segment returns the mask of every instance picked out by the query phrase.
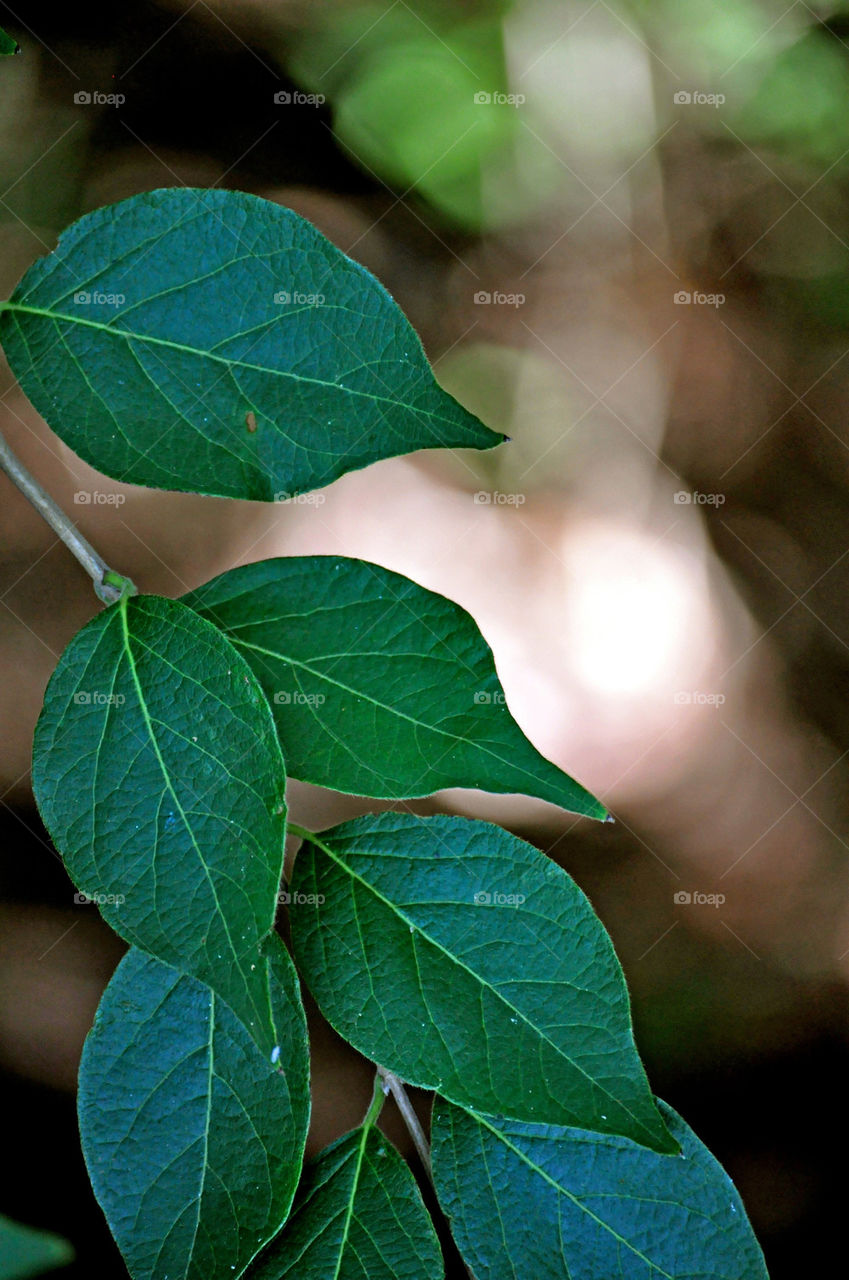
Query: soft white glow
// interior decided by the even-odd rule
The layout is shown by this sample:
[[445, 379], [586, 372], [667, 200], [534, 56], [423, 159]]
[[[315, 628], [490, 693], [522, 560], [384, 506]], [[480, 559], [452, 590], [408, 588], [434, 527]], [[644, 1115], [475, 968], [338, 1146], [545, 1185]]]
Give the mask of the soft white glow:
[[637, 698], [670, 690], [670, 699], [685, 671], [690, 679], [709, 659], [713, 646], [704, 567], [696, 556], [655, 536], [625, 526], [590, 524], [569, 535], [564, 547], [568, 584], [565, 638], [566, 656], [577, 681], [590, 691]]

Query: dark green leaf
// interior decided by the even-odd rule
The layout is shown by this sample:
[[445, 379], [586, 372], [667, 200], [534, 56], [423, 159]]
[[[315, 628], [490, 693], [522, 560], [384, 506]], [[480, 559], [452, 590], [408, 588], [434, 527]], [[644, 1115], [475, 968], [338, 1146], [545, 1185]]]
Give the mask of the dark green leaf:
[[329, 1022], [358, 1049], [410, 1083], [436, 1089], [459, 1104], [520, 1119], [571, 1124], [629, 1136], [663, 1150], [676, 1150], [659, 1116], [634, 1045], [625, 983], [609, 938], [583, 894], [567, 875], [533, 848], [494, 825], [453, 817], [420, 818], [407, 813], [363, 817], [321, 834], [321, 847], [305, 843], [296, 857], [290, 909], [294, 950], [299, 969]]
[[502, 441], [435, 383], [419, 339], [383, 287], [297, 214], [271, 202], [239, 192], [182, 188], [145, 193], [87, 215], [63, 233], [56, 250], [30, 268], [0, 315], [0, 340], [21, 387], [52, 428], [87, 462], [119, 480], [164, 488], [268, 500], [324, 485], [340, 475], [378, 459], [434, 446], [488, 448]]
[[236, 1280], [286, 1219], [300, 1173], [309, 1115], [308, 1053], [305, 1020], [294, 969], [282, 943], [273, 938], [260, 965], [268, 989], [278, 1040], [271, 1056], [259, 1050], [251, 1034], [207, 986], [134, 949], [124, 958], [107, 988], [85, 1046], [80, 1071], [79, 1115], [84, 1152], [95, 1192], [134, 1280]]
[[478, 1280], [699, 1280], [768, 1280], [764, 1262], [737, 1191], [719, 1164], [676, 1113], [661, 1102], [661, 1112], [682, 1149], [679, 1156], [658, 1155], [626, 1139], [542, 1125], [531, 1125], [471, 1115], [437, 1098], [432, 1125], [433, 1171], [437, 1192], [463, 1256]]
[[26, 1280], [67, 1264], [73, 1259], [73, 1251], [68, 1243], [58, 1236], [17, 1223], [0, 1216], [0, 1280]]
[[472, 618], [454, 603], [378, 565], [342, 557], [318, 556], [268, 560], [229, 571], [186, 597], [184, 601], [221, 627], [247, 658], [271, 701], [290, 773], [299, 779], [354, 794], [392, 798], [418, 797], [451, 786], [475, 787], [495, 792], [524, 792], [599, 819], [607, 810], [579, 785], [539, 754], [524, 736], [508, 711], [490, 650]]
[[20, 47], [16, 40], [9, 36], [4, 30], [0, 29], [0, 56], [10, 56], [20, 52]]
[[389, 1141], [374, 1127], [355, 1129], [321, 1154], [317, 1160], [306, 1167], [290, 1220], [250, 1274], [250, 1280], [302, 1280], [306, 1277], [326, 1280], [442, 1280], [444, 1270], [438, 1240], [410, 1170]]
[[33, 785], [42, 816], [79, 890], [97, 901], [106, 920], [126, 940], [210, 984], [269, 1050], [273, 1042], [267, 991], [255, 964], [260, 943], [272, 930], [282, 869], [285, 822], [285, 770], [268, 705], [247, 664], [217, 630], [179, 602], [144, 596], [124, 601], [97, 616], [70, 642], [49, 685], [35, 737]]

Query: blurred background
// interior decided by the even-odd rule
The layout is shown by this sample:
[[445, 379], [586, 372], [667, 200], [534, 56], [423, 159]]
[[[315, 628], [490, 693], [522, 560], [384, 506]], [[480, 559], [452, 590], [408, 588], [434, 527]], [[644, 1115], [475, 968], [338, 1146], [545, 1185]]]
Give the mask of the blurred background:
[[[617, 822], [601, 827], [531, 800], [452, 791], [415, 807], [492, 818], [547, 850], [581, 883], [610, 931], [630, 982], [639, 1041], [654, 1089], [682, 1113], [737, 1180], [775, 1280], [815, 1270], [812, 1259], [842, 1254], [849, 1067], [847, 805], [849, 733], [849, 5], [762, 0], [377, 0], [137, 0], [69, 5], [0, 2], [0, 21], [23, 45], [0, 69], [0, 285], [6, 297], [24, 270], [82, 212], [146, 189], [185, 184], [249, 190], [296, 209], [381, 279], [419, 330], [441, 384], [512, 442], [489, 454], [431, 453], [380, 463], [300, 502], [269, 507], [145, 491], [98, 478], [57, 440], [2, 371], [0, 430], [110, 562], [147, 590], [175, 596], [234, 564], [280, 554], [343, 553], [382, 563], [463, 604], [490, 640], [513, 713], [538, 748], [601, 796]], [[0, 1212], [68, 1235], [78, 1254], [67, 1276], [126, 1275], [89, 1190], [75, 1132], [74, 1087], [80, 1046], [122, 946], [74, 892], [34, 812], [28, 776], [32, 733], [45, 685], [63, 647], [98, 607], [86, 578], [7, 481], [0, 476], [0, 1124], [3, 1134]], [[314, 1151], [360, 1119], [370, 1084], [365, 1066], [316, 1019]], [[294, 820], [321, 827], [377, 805], [292, 784]], [[75, 506], [79, 491], [99, 491], [100, 502]]]

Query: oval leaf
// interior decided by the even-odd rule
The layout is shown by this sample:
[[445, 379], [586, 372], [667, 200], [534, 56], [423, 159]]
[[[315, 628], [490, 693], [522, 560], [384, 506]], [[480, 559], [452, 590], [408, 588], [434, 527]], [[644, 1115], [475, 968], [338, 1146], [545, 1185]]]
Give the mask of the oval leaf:
[[658, 1155], [628, 1140], [570, 1129], [525, 1124], [472, 1115], [437, 1098], [432, 1123], [433, 1176], [437, 1192], [462, 1255], [478, 1280], [606, 1280], [613, 1276], [626, 1280], [768, 1280], [765, 1264], [739, 1196], [724, 1170], [678, 1115], [661, 1102], [661, 1113], [682, 1150], [679, 1157]]
[[20, 1224], [0, 1215], [0, 1279], [5, 1280], [27, 1280], [59, 1267], [63, 1267], [73, 1259], [73, 1251], [68, 1242], [58, 1236]]
[[30, 400], [60, 437], [91, 465], [120, 481], [171, 489], [269, 501], [326, 484], [340, 475], [381, 458], [433, 447], [489, 448], [503, 441], [438, 386], [414, 331], [382, 285], [297, 214], [269, 201], [239, 192], [181, 188], [144, 193], [88, 214], [63, 233], [54, 252], [32, 265], [0, 313], [0, 339], [13, 371]]
[[353, 794], [395, 799], [424, 796], [447, 787], [461, 786], [503, 793], [523, 792], [597, 819], [607, 812], [586, 790], [538, 753], [526, 739], [507, 708], [491, 652], [473, 619], [459, 605], [379, 566], [346, 557], [316, 556], [273, 559], [230, 570], [184, 598], [184, 602], [221, 627], [246, 658], [271, 701], [290, 773], [301, 780]]
[[124, 600], [92, 620], [69, 644], [50, 682], [35, 737], [33, 785], [42, 816], [78, 888], [98, 903], [106, 920], [127, 941], [211, 985], [270, 1051], [273, 1042], [267, 991], [256, 967], [259, 944], [272, 930], [283, 863], [285, 769], [268, 705], [247, 664], [216, 629], [183, 605], [155, 596]]
[[364, 1127], [347, 1134], [306, 1167], [291, 1216], [282, 1232], [250, 1272], [250, 1280], [275, 1280], [332, 1277], [336, 1280], [442, 1280], [444, 1271], [439, 1243], [411, 1171], [389, 1141], [374, 1127]]
[[208, 987], [133, 948], [118, 967], [102, 999], [84, 1049], [80, 1071], [79, 1112], [83, 1147], [92, 1185], [134, 1280], [234, 1280], [280, 1228], [289, 1210], [301, 1168], [309, 1116], [308, 1054], [305, 1019], [293, 966], [281, 943], [275, 938], [262, 965], [278, 1036], [274, 1062], [256, 1046], [252, 1035]]
[[306, 843], [296, 856], [290, 910], [295, 961], [327, 1020], [356, 1048], [412, 1084], [436, 1089], [459, 1104], [520, 1119], [572, 1124], [627, 1135], [663, 1150], [676, 1150], [660, 1118], [634, 1045], [626, 987], [611, 942], [584, 895], [565, 873], [535, 849], [494, 825], [459, 818], [387, 813], [360, 818], [321, 834], [320, 845]]

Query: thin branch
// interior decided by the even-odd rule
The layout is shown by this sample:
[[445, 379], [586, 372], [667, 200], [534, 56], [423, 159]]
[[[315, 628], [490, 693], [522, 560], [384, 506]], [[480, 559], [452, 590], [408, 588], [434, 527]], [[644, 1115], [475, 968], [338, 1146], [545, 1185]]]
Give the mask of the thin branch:
[[112, 570], [77, 529], [73, 523], [22, 464], [13, 452], [4, 437], [0, 433], [0, 468], [26, 497], [71, 552], [92, 580], [97, 597], [105, 604], [115, 603], [126, 595], [135, 595], [137, 590], [131, 580]]
[[391, 1093], [407, 1128], [425, 1172], [432, 1183], [432, 1174], [430, 1149], [417, 1115], [413, 1108], [403, 1083], [397, 1075], [378, 1065], [377, 1071], [383, 1082], [384, 1093]]

